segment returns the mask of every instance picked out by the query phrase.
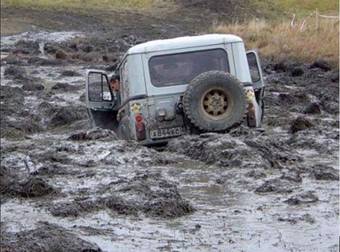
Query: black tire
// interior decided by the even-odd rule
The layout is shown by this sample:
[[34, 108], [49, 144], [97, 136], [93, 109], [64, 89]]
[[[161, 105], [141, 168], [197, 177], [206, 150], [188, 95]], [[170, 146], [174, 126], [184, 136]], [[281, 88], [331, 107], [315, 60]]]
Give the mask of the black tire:
[[210, 71], [201, 74], [191, 81], [191, 82], [183, 96], [183, 107], [185, 115], [191, 123], [201, 131], [223, 132], [228, 130], [241, 124], [245, 116], [247, 103], [244, 89], [241, 83], [234, 77], [228, 73], [220, 71]]

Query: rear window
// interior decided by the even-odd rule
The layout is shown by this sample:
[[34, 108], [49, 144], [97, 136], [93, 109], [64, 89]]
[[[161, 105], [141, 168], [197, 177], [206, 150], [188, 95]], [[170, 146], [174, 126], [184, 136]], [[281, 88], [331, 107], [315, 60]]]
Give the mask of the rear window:
[[227, 54], [225, 50], [221, 49], [214, 49], [212, 50], [208, 50], [166, 55], [156, 56], [152, 57], [149, 61], [150, 77], [153, 85], [159, 87], [187, 84], [193, 79], [201, 73], [213, 70], [217, 70], [229, 72], [229, 67]]

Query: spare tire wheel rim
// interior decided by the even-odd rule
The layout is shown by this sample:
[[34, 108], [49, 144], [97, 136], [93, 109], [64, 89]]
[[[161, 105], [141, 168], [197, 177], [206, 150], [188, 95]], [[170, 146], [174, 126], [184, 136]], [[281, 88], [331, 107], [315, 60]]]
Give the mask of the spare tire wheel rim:
[[206, 116], [213, 120], [220, 120], [226, 118], [230, 113], [230, 108], [231, 110], [233, 104], [232, 99], [228, 98], [230, 97], [226, 91], [222, 89], [217, 88], [214, 88], [207, 90], [202, 97], [200, 105], [201, 105], [201, 109]]

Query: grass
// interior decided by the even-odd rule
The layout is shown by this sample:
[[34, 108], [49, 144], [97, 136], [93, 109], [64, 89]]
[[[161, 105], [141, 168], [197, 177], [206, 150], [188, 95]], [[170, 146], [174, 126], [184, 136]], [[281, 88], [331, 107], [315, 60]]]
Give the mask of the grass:
[[274, 1], [276, 2], [279, 8], [292, 12], [296, 11], [301, 12], [315, 11], [317, 9], [322, 12], [333, 12], [338, 10], [339, 6], [339, 1], [337, 0], [278, 0]]
[[[317, 27], [315, 14], [316, 8], [320, 14], [333, 15], [339, 15], [339, 0], [254, 0], [252, 6], [269, 19], [265, 20], [253, 19], [245, 23], [221, 24], [213, 27], [214, 32], [236, 34], [244, 39], [248, 48], [256, 48], [263, 56], [277, 60], [289, 58], [303, 62], [311, 62], [319, 58], [323, 58], [329, 62], [334, 66], [339, 66], [339, 20], [329, 20], [320, 18]], [[297, 15], [296, 16], [293, 28], [291, 25], [293, 14]]]
[[[266, 17], [271, 17], [269, 20], [251, 20], [245, 23], [224, 24], [218, 25], [213, 27], [214, 32], [237, 34], [244, 39], [248, 48], [257, 48], [263, 56], [277, 59], [288, 58], [309, 62], [319, 58], [323, 58], [335, 65], [339, 66], [339, 21], [329, 20], [321, 20], [317, 30], [315, 26], [315, 17], [310, 14], [317, 9], [323, 14], [338, 15], [339, 4], [339, 0], [253, 0], [248, 9], [255, 8]], [[100, 10], [128, 9], [137, 10], [152, 10], [152, 7], [158, 4], [173, 3], [173, 1], [157, 0], [1, 0], [2, 6], [48, 9], [71, 10], [79, 12], [83, 11]], [[292, 14], [296, 14], [297, 20], [294, 27], [290, 25]], [[305, 25], [301, 26], [305, 19]], [[272, 14], [267, 16], [266, 13]]]
[[325, 14], [330, 14], [337, 15], [339, 8], [339, 0], [253, 0], [252, 3], [252, 7], [258, 10], [258, 12], [265, 14], [273, 19], [280, 18], [284, 15], [290, 15], [295, 14], [299, 17], [308, 15], [317, 9], [321, 12]]
[[310, 17], [306, 19], [306, 23], [302, 26], [302, 20], [296, 23], [294, 27], [291, 26], [290, 20], [279, 22], [273, 22], [262, 20], [254, 20], [241, 24], [223, 24], [215, 26], [213, 30], [219, 33], [229, 33], [238, 35], [244, 39], [246, 44], [247, 48], [254, 48], [258, 49], [259, 53], [263, 56], [277, 60], [292, 59], [302, 62], [311, 62], [319, 58], [323, 58], [334, 66], [338, 66], [339, 62], [339, 21], [329, 20], [324, 20], [320, 21], [318, 30], [315, 23], [315, 19]]
[[157, 2], [157, 0], [1, 0], [1, 5], [8, 7], [25, 7], [29, 8], [58, 9], [77, 9], [81, 10], [100, 9], [143, 9], [147, 9], [151, 8], [153, 4]]

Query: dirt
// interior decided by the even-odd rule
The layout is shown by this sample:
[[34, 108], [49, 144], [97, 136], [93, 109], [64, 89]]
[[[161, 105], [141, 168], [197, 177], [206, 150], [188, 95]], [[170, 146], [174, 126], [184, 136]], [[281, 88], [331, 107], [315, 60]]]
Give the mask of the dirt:
[[33, 230], [28, 231], [24, 231], [14, 234], [8, 234], [4, 235], [1, 245], [1, 251], [8, 252], [38, 251], [40, 252], [61, 251], [80, 252], [78, 251], [87, 252], [98, 252], [102, 251], [99, 247], [90, 243], [79, 238], [74, 234], [68, 231], [63, 228], [56, 225], [52, 225], [47, 223], [40, 223], [38, 228]]
[[160, 177], [160, 174], [149, 174], [146, 172], [138, 175], [128, 181], [119, 180], [111, 186], [110, 184], [100, 190], [104, 194], [108, 194], [109, 196], [100, 197], [94, 200], [88, 199], [77, 199], [72, 202], [67, 201], [53, 205], [50, 209], [51, 215], [64, 217], [71, 216], [78, 216], [85, 212], [89, 212], [101, 209], [107, 209], [118, 214], [129, 215], [138, 215], [139, 212], [143, 213], [148, 216], [153, 216], [165, 218], [173, 218], [182, 216], [193, 212], [194, 208], [186, 201], [182, 199], [175, 184], [171, 183]]
[[32, 23], [51, 18], [47, 23], [25, 33], [1, 38], [1, 167], [0, 171], [1, 193], [1, 251], [126, 251], [223, 250], [227, 247], [234, 251], [338, 251], [339, 194], [338, 190], [339, 102], [338, 69], [332, 69], [321, 59], [312, 64], [303, 64], [290, 61], [273, 62], [262, 59], [266, 83], [265, 114], [263, 128], [251, 129], [243, 125], [225, 134], [206, 133], [199, 135], [186, 135], [172, 140], [161, 150], [143, 147], [134, 142], [118, 139], [114, 131], [90, 128], [84, 101], [84, 75], [87, 68], [96, 68], [112, 71], [127, 48], [148, 39], [186, 35], [201, 31], [211, 22], [205, 20], [199, 28], [197, 9], [208, 9], [209, 16], [214, 17], [213, 6], [202, 8], [197, 0], [192, 13], [183, 21], [174, 21], [176, 17], [119, 14], [112, 19], [128, 17], [113, 27], [111, 21], [103, 25], [101, 16], [54, 12], [43, 13], [36, 10], [7, 9], [6, 17], [21, 13], [24, 17], [31, 16]]
[[312, 192], [308, 191], [308, 192], [301, 193], [293, 196], [286, 200], [284, 201], [287, 203], [291, 205], [296, 205], [303, 204], [314, 203], [318, 201], [319, 200], [317, 196]]

